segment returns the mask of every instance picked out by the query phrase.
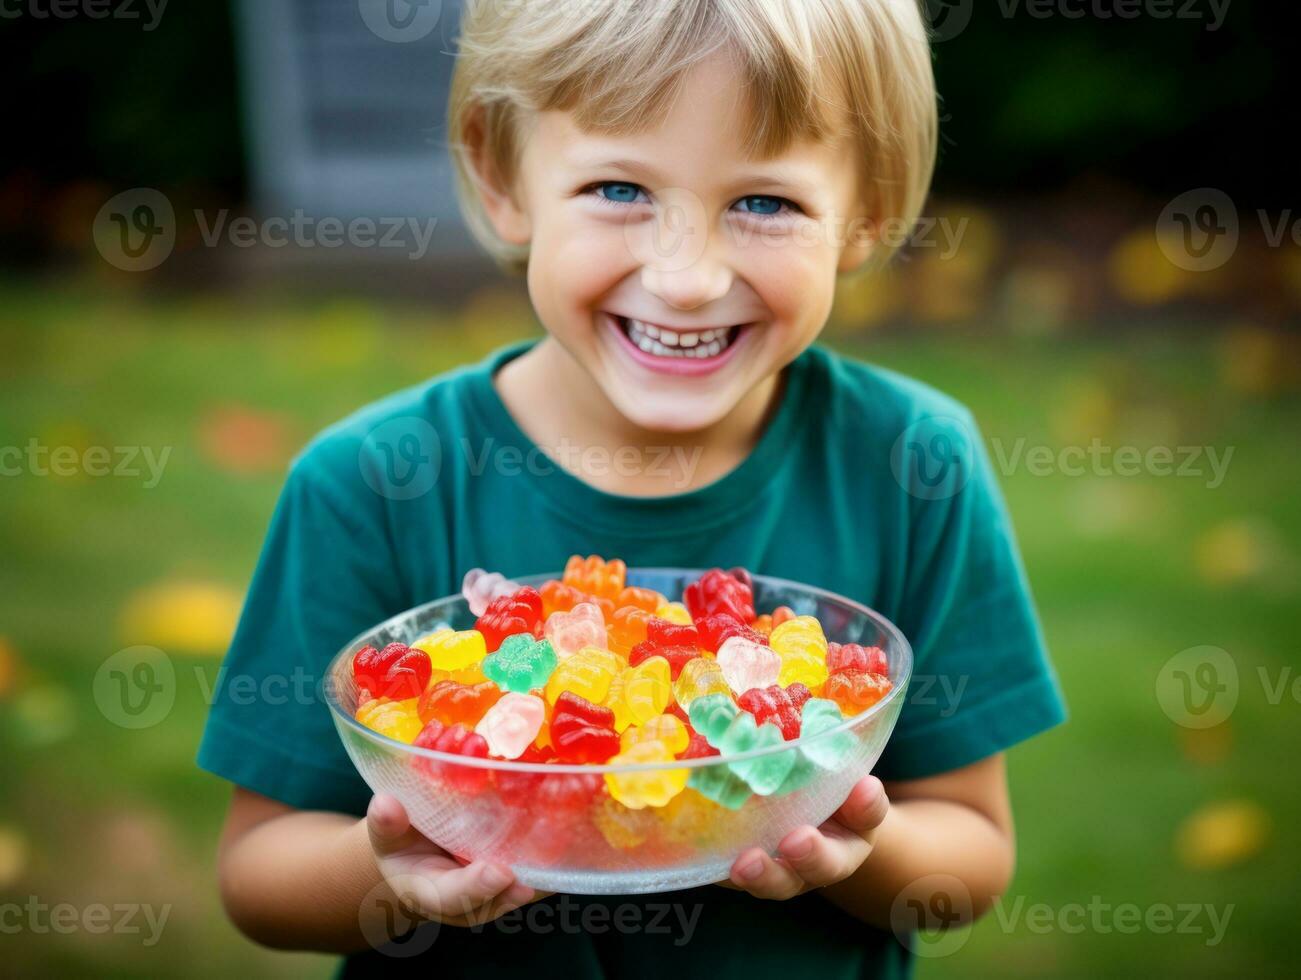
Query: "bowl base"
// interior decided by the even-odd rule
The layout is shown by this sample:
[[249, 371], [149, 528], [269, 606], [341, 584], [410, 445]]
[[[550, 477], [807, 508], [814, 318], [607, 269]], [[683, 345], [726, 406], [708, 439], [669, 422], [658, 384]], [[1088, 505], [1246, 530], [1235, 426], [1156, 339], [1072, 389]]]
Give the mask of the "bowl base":
[[731, 865], [730, 861], [680, 868], [657, 870], [642, 869], [625, 871], [543, 868], [514, 865], [512, 869], [518, 881], [528, 886], [539, 890], [582, 895], [606, 895], [643, 894], [676, 891], [705, 885], [724, 880], [728, 877]]

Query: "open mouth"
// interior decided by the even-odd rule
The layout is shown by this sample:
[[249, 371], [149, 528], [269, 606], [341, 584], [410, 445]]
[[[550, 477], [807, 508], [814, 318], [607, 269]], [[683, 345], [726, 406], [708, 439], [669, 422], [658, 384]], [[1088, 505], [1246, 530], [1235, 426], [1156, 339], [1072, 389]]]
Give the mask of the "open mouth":
[[658, 357], [674, 358], [686, 360], [702, 360], [718, 356], [730, 348], [746, 325], [703, 329], [690, 331], [674, 329], [611, 314], [617, 325], [631, 343], [644, 353]]

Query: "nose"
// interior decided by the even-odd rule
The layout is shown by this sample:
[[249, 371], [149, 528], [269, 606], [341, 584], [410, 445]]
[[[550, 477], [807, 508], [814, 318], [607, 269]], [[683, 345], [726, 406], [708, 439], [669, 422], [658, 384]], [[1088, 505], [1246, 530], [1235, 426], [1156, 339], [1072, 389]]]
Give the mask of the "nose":
[[726, 263], [703, 255], [683, 268], [659, 268], [648, 265], [643, 267], [641, 276], [643, 288], [676, 309], [693, 310], [723, 297], [730, 291], [734, 274]]

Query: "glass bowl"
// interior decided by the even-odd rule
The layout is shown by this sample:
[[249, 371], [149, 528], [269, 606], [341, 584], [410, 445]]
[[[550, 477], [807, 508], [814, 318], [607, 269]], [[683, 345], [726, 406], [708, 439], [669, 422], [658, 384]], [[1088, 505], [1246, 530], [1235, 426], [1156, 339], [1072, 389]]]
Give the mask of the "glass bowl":
[[[582, 894], [634, 894], [684, 889], [725, 879], [737, 854], [755, 845], [773, 854], [781, 837], [800, 824], [818, 825], [838, 808], [856, 781], [870, 772], [882, 752], [902, 706], [912, 667], [911, 647], [893, 623], [863, 605], [819, 589], [776, 578], [753, 575], [755, 609], [768, 612], [780, 604], [818, 618], [829, 641], [880, 646], [887, 658], [891, 690], [875, 705], [827, 730], [771, 747], [733, 755], [631, 765], [564, 765], [470, 758], [415, 747], [373, 732], [354, 719], [357, 694], [351, 671], [351, 656], [360, 647], [412, 642], [440, 627], [471, 629], [475, 619], [462, 595], [450, 596], [413, 608], [356, 637], [331, 660], [325, 692], [335, 723], [350, 759], [372, 791], [393, 794], [405, 807], [415, 828], [461, 859], [491, 859], [509, 866], [522, 883], [541, 890]], [[627, 808], [608, 795], [605, 778], [680, 778], [686, 771], [688, 786], [663, 807]], [[627, 584], [652, 588], [675, 600], [702, 571], [671, 568], [629, 568]], [[514, 579], [535, 586], [556, 574]], [[768, 789], [774, 774], [787, 773], [777, 790]], [[752, 782], [770, 795], [749, 791]]]

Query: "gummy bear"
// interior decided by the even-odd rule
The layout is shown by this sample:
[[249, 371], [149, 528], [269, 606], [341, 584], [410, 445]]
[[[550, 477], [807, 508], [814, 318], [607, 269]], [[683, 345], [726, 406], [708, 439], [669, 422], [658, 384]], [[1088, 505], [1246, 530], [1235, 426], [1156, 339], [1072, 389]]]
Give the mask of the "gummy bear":
[[699, 649], [700, 643], [700, 636], [694, 625], [685, 625], [657, 617], [652, 617], [647, 624], [646, 642], [659, 647], [687, 647]]
[[734, 810], [738, 809], [754, 794], [745, 782], [733, 773], [727, 763], [694, 768], [690, 771], [688, 786], [706, 798], [724, 807]]
[[683, 709], [689, 709], [692, 702], [700, 696], [718, 693], [728, 695], [730, 700], [731, 689], [718, 662], [712, 658], [698, 656], [684, 664], [673, 685], [673, 694], [676, 701]]
[[671, 755], [677, 756], [688, 748], [690, 738], [687, 727], [677, 716], [665, 713], [648, 719], [640, 725], [630, 727], [623, 732], [619, 741], [621, 749], [625, 751], [638, 744], [653, 742], [663, 745]]
[[829, 672], [833, 674], [845, 670], [856, 670], [875, 674], [888, 675], [887, 659], [883, 650], [878, 646], [866, 647], [851, 643], [843, 644], [827, 643], [826, 664]]
[[774, 685], [764, 688], [754, 688], [740, 695], [737, 700], [740, 707], [752, 714], [758, 723], [770, 721], [777, 724], [785, 740], [798, 739], [800, 731], [800, 712], [804, 703], [812, 696], [806, 685], [795, 683], [786, 688]]
[[779, 605], [773, 611], [771, 615], [772, 624], [774, 628], [796, 617], [796, 614], [791, 607], [784, 605]]
[[546, 618], [543, 634], [551, 643], [559, 659], [563, 660], [584, 647], [606, 648], [607, 642], [607, 631], [604, 616], [596, 604], [583, 602], [576, 605], [569, 611], [556, 611]]
[[650, 811], [643, 809], [631, 809], [624, 806], [611, 796], [604, 796], [593, 809], [592, 821], [610, 846], [623, 850], [630, 850], [644, 843], [657, 824], [657, 817]]
[[461, 671], [479, 664], [488, 653], [483, 634], [475, 629], [462, 631], [441, 630], [420, 639], [414, 645], [428, 654], [433, 668], [442, 671]]
[[766, 636], [728, 613], [717, 613], [703, 617], [695, 623], [701, 647], [712, 652], [717, 652], [725, 640], [732, 636], [741, 636], [757, 644], [767, 644]]
[[487, 652], [496, 651], [507, 636], [523, 633], [529, 634], [536, 638], [542, 636], [543, 620], [543, 610], [542, 599], [537, 590], [526, 586], [513, 593], [493, 599], [475, 623], [475, 629], [484, 635]]
[[782, 661], [775, 650], [739, 636], [733, 636], [725, 640], [717, 654], [716, 659], [728, 684], [735, 693], [739, 694], [756, 687], [767, 687], [777, 683], [782, 667]]
[[484, 675], [504, 690], [522, 693], [544, 686], [557, 665], [557, 659], [549, 641], [538, 640], [527, 634], [515, 634], [505, 638], [496, 652], [489, 655], [483, 662]]
[[723, 733], [741, 711], [729, 695], [721, 693], [714, 693], [701, 696], [692, 701], [689, 711], [690, 722], [694, 730], [704, 736], [710, 744], [716, 746]]
[[632, 648], [646, 639], [647, 625], [653, 614], [653, 610], [648, 611], [633, 605], [620, 606], [614, 613], [612, 621], [608, 629], [608, 648], [626, 659]]
[[630, 723], [639, 724], [663, 712], [671, 697], [672, 683], [668, 661], [662, 657], [654, 656], [637, 665], [626, 668], [623, 674], [622, 696]]
[[696, 844], [705, 847], [713, 846], [719, 838], [719, 805], [693, 789], [689, 788], [672, 799], [659, 813], [661, 833], [665, 839], [671, 842]]
[[421, 728], [421, 721], [417, 712], [417, 704], [414, 698], [398, 701], [393, 701], [386, 698], [375, 698], [367, 702], [357, 709], [356, 720], [370, 729], [395, 740], [409, 744], [415, 739]]
[[[486, 740], [463, 725], [445, 726], [437, 720], [430, 720], [420, 731], [413, 744], [419, 747], [449, 754], [466, 756], [472, 758], [487, 758], [489, 751]], [[484, 788], [490, 776], [490, 770], [473, 765], [462, 765], [421, 758], [417, 760], [417, 767], [429, 775], [464, 793], [476, 793]]]
[[541, 699], [534, 695], [511, 692], [503, 695], [492, 705], [475, 726], [474, 733], [483, 736], [488, 745], [490, 754], [505, 759], [514, 759], [520, 756], [535, 739], [545, 720], [545, 707]]
[[[756, 724], [754, 717], [747, 712], [740, 712], [717, 737], [709, 737], [710, 743], [725, 755], [734, 755], [781, 745], [785, 741], [779, 728], [771, 722]], [[792, 750], [770, 753], [754, 758], [739, 760], [729, 764], [732, 772], [749, 785], [756, 794], [769, 795], [776, 791], [786, 779], [796, 762], [796, 752]]]
[[374, 697], [383, 697], [398, 700], [416, 697], [426, 688], [432, 668], [429, 656], [423, 651], [410, 649], [406, 644], [394, 642], [377, 651], [373, 646], [366, 646], [354, 654], [352, 662], [353, 676], [358, 689], [365, 689]]
[[501, 596], [512, 594], [522, 588], [519, 584], [509, 580], [499, 573], [487, 571], [481, 568], [471, 568], [465, 575], [462, 582], [462, 595], [466, 600], [472, 615], [477, 617], [482, 615], [491, 601]]
[[755, 618], [752, 587], [719, 568], [715, 568], [706, 572], [699, 580], [688, 585], [684, 590], [684, 600], [693, 620], [715, 613], [727, 613], [746, 623]]
[[890, 691], [892, 685], [889, 679], [881, 674], [852, 669], [845, 669], [829, 675], [823, 689], [823, 697], [835, 702], [847, 716], [855, 715], [874, 705]]
[[472, 728], [501, 696], [502, 692], [493, 682], [485, 681], [471, 686], [450, 680], [435, 682], [420, 698], [418, 704], [418, 712], [422, 724], [436, 718], [445, 725], [462, 724]]
[[562, 583], [596, 597], [613, 601], [625, 587], [627, 567], [621, 559], [613, 559], [608, 562], [596, 555], [589, 556], [585, 559], [579, 555], [572, 555], [567, 561], [562, 577]]
[[695, 646], [659, 646], [648, 640], [636, 645], [629, 653], [628, 664], [635, 667], [651, 657], [662, 657], [668, 662], [672, 679], [676, 680], [682, 668], [689, 661], [700, 656], [700, 650]]
[[666, 602], [657, 608], [655, 615], [659, 618], [667, 620], [673, 623], [684, 625], [689, 625], [693, 622], [690, 613], [682, 603], [676, 602]]
[[805, 704], [801, 713], [801, 739], [800, 752], [818, 766], [824, 769], [837, 769], [854, 751], [856, 742], [853, 732], [843, 731], [832, 734], [823, 734], [840, 725], [845, 719], [835, 701], [821, 698], [810, 698]]
[[784, 686], [797, 682], [803, 683], [811, 689], [819, 688], [827, 678], [828, 671], [825, 661], [827, 643], [819, 621], [812, 616], [797, 616], [774, 627], [769, 639], [771, 648], [779, 655], [781, 662], [778, 683]]
[[625, 587], [618, 595], [615, 600], [616, 608], [631, 606], [651, 614], [668, 600], [663, 595], [656, 591], [651, 589], [635, 587]]
[[563, 691], [570, 691], [598, 705], [607, 695], [613, 677], [623, 669], [623, 664], [613, 652], [596, 647], [585, 647], [567, 659], [560, 662], [546, 684], [545, 695], [548, 702], [555, 703]]
[[614, 729], [614, 713], [611, 709], [591, 702], [570, 692], [564, 692], [557, 699], [550, 724], [550, 739], [557, 758], [561, 761], [579, 763], [603, 763], [620, 750], [620, 740]]
[[[604, 774], [607, 789], [611, 797], [630, 809], [640, 809], [646, 807], [662, 807], [685, 788], [690, 774], [687, 769], [666, 768], [625, 772], [609, 772]], [[609, 765], [623, 765], [672, 762], [674, 758], [664, 745], [658, 742], [642, 742], [620, 752], [609, 760]]]
[[691, 730], [686, 748], [679, 752], [677, 758], [682, 759], [698, 758], [719, 755], [719, 751], [709, 744], [707, 739], [699, 733]]

